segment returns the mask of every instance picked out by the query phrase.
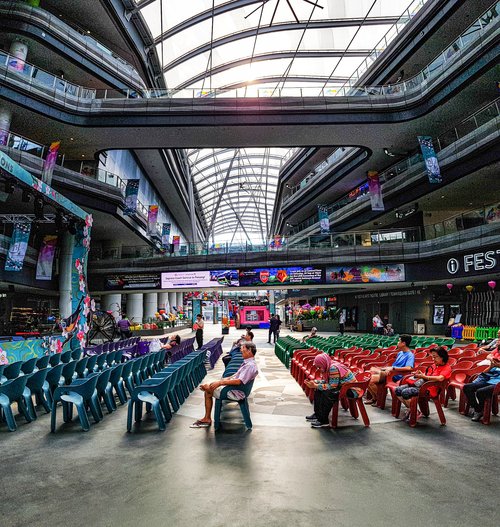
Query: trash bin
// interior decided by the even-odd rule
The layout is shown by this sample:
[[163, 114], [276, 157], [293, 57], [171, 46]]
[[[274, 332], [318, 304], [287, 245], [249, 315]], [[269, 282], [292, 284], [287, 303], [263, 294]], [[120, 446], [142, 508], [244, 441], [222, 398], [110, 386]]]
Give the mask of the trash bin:
[[414, 334], [420, 335], [424, 335], [426, 334], [426, 330], [425, 319], [414, 319]]

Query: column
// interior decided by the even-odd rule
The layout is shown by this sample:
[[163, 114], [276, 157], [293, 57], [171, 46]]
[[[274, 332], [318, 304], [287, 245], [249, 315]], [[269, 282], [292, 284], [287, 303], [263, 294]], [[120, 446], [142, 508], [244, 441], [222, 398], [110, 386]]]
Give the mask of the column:
[[28, 51], [28, 47], [26, 43], [22, 41], [18, 40], [14, 40], [11, 45], [9, 51], [9, 68], [19, 71], [24, 71], [25, 63]]
[[69, 317], [72, 313], [72, 293], [72, 257], [74, 246], [74, 236], [65, 231], [62, 235], [62, 240], [61, 249], [59, 257], [59, 307], [60, 315], [63, 319]]
[[165, 305], [168, 301], [168, 293], [164, 292], [159, 292], [158, 295], [158, 307], [161, 309], [165, 309]]
[[176, 293], [174, 292], [170, 292], [168, 293], [169, 307], [169, 311], [172, 312], [173, 312], [173, 306], [176, 306], [177, 304]]
[[0, 107], [0, 145], [8, 145], [8, 135], [9, 135], [12, 116], [11, 112], [8, 110]]
[[112, 294], [106, 294], [101, 297], [101, 309], [104, 311], [110, 311], [117, 322], [120, 318], [121, 310], [121, 297], [122, 297], [121, 293], [114, 293]]
[[157, 312], [158, 304], [158, 295], [156, 292], [144, 293], [144, 306], [143, 315], [145, 319], [155, 319], [155, 313]]
[[128, 293], [127, 296], [127, 312], [126, 310], [127, 318], [133, 323], [142, 323], [143, 319], [143, 293]]
[[179, 292], [177, 293], [176, 294], [176, 303], [175, 305], [181, 308], [183, 308], [183, 299], [184, 293], [180, 292]]

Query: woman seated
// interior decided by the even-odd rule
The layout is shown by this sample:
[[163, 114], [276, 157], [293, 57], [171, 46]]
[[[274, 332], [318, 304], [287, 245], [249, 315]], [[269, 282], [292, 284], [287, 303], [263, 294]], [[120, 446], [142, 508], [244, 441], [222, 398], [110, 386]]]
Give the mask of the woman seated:
[[[440, 347], [430, 352], [435, 364], [428, 367], [425, 374], [418, 369], [410, 378], [406, 379], [404, 384], [396, 388], [395, 393], [398, 398], [408, 409], [403, 417], [403, 421], [408, 421], [410, 416], [410, 401], [412, 397], [417, 397], [421, 386], [428, 381], [434, 381], [441, 382], [450, 378], [452, 373], [451, 367], [447, 364], [449, 359], [448, 353], [445, 347]], [[437, 387], [433, 386], [429, 388], [429, 394], [431, 398], [437, 397], [438, 393]], [[417, 419], [423, 416], [419, 410], [417, 414]]]
[[395, 332], [391, 324], [389, 322], [384, 329], [384, 335], [387, 336], [394, 336]]
[[177, 334], [170, 336], [168, 342], [161, 347], [164, 349], [171, 350], [174, 346], [179, 345], [181, 341], [181, 337]]
[[[313, 364], [319, 369], [322, 374], [322, 379], [305, 381], [306, 386], [315, 390], [314, 397], [314, 413], [306, 417], [306, 421], [310, 421], [313, 428], [329, 427], [329, 414], [333, 406], [338, 401], [340, 389], [344, 383], [351, 382], [355, 382], [356, 379], [353, 373], [342, 364], [334, 360], [325, 352], [316, 356]], [[348, 397], [356, 398], [362, 394], [358, 387], [347, 391]]]
[[311, 332], [309, 335], [305, 336], [302, 338], [302, 342], [305, 342], [309, 339], [317, 336], [317, 329], [316, 327], [312, 327]]

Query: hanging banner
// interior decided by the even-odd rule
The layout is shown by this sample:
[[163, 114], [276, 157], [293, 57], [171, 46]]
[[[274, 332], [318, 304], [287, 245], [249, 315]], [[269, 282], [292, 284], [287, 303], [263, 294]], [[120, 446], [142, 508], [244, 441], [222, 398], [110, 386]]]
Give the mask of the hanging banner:
[[384, 211], [385, 209], [383, 201], [381, 186], [379, 178], [379, 173], [376, 171], [368, 171], [367, 174], [369, 191], [372, 211]]
[[128, 179], [125, 192], [125, 202], [124, 215], [130, 216], [131, 215], [135, 215], [137, 211], [137, 205], [140, 179]]
[[322, 205], [318, 205], [319, 222], [321, 235], [322, 234], [329, 234], [330, 232], [330, 224], [329, 215], [327, 207]]
[[26, 43], [19, 41], [14, 41], [10, 48], [8, 62], [8, 66], [9, 68], [20, 72], [24, 71], [26, 55], [27, 57], [28, 47]]
[[51, 185], [51, 183], [53, 172], [57, 159], [58, 153], [60, 146], [60, 140], [55, 142], [51, 143], [48, 154], [44, 162], [42, 173], [42, 181], [46, 183], [47, 185]]
[[23, 223], [15, 223], [10, 245], [5, 265], [5, 271], [14, 271], [18, 272], [22, 270], [25, 256], [27, 250], [31, 226], [31, 222], [27, 222]]
[[427, 171], [428, 178], [430, 183], [441, 183], [442, 181], [438, 160], [433, 146], [432, 137], [428, 136], [418, 136], [418, 139], [426, 167]]
[[179, 251], [180, 241], [180, 236], [173, 236], [173, 252], [177, 252]]
[[51, 280], [52, 276], [53, 262], [57, 246], [57, 235], [45, 235], [39, 252], [36, 270], [36, 280]]
[[170, 235], [171, 225], [170, 223], [163, 223], [162, 226], [162, 233], [161, 242], [162, 248], [168, 248]]
[[156, 228], [158, 213], [159, 208], [158, 205], [149, 205], [148, 212], [147, 234], [152, 235], [156, 233]]
[[285, 238], [280, 235], [275, 235], [269, 245], [271, 249], [281, 249], [284, 247], [285, 243]]

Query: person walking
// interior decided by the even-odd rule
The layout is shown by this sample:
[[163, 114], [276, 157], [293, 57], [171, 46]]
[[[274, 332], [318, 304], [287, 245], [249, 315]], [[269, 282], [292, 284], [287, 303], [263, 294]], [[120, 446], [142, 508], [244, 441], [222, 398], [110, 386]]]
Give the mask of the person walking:
[[196, 333], [195, 336], [198, 348], [196, 349], [200, 349], [203, 345], [203, 336], [204, 322], [203, 318], [201, 314], [198, 314], [196, 318], [196, 323], [192, 326]]

